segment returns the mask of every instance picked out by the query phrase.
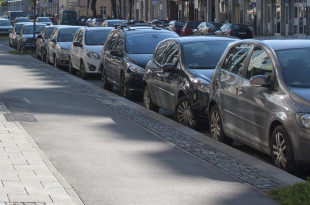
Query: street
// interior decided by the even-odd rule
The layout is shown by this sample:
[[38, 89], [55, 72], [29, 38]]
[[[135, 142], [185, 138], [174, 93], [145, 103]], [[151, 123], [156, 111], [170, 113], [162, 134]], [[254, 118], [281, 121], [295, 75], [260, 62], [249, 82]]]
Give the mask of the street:
[[[278, 204], [263, 193], [268, 190], [285, 186], [299, 181], [299, 179], [262, 161], [253, 158], [221, 143], [214, 141], [199, 133], [173, 121], [169, 112], [164, 110], [160, 112], [163, 116], [147, 110], [143, 107], [116, 95], [100, 88], [99, 80], [91, 80], [87, 82], [26, 55], [8, 55], [10, 48], [1, 41], [0, 50], [0, 98], [12, 113], [32, 113], [39, 122], [19, 122], [59, 172], [75, 191], [84, 204], [220, 204]], [[17, 98], [24, 98], [24, 102], [13, 102]]]

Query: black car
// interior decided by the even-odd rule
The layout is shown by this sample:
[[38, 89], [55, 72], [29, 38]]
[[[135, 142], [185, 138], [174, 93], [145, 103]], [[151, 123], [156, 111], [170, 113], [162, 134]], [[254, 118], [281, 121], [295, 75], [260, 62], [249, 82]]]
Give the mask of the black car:
[[167, 109], [174, 112], [175, 120], [191, 128], [196, 128], [200, 118], [206, 118], [208, 115], [208, 108], [210, 78], [220, 58], [229, 44], [236, 40], [231, 38], [221, 37], [181, 37], [183, 38], [167, 39], [159, 44], [150, 62], [146, 65], [143, 81], [144, 86], [143, 99], [145, 107], [149, 109], [157, 112], [160, 107]]
[[181, 31], [181, 30], [184, 26], [185, 22], [183, 21], [181, 21], [173, 20], [169, 22], [169, 29], [174, 31], [180, 35]]
[[221, 30], [216, 31], [215, 34], [221, 36], [231, 36], [243, 39], [252, 38], [253, 38], [253, 34], [252, 32], [247, 25], [241, 24], [234, 24], [226, 23], [228, 24], [224, 24], [220, 29]]
[[55, 26], [45, 26], [38, 36], [37, 35], [36, 46], [36, 56], [39, 60], [39, 58], [43, 61], [45, 60], [46, 54], [46, 47], [48, 39], [50, 36], [54, 28], [61, 26], [59, 25]]
[[108, 37], [106, 42], [102, 51], [101, 71], [102, 87], [108, 90], [111, 90], [113, 86], [121, 88], [122, 97], [130, 97], [130, 95], [136, 92], [143, 92], [142, 80], [145, 66], [152, 57], [153, 54], [158, 43], [163, 40], [169, 38], [178, 37], [178, 35], [174, 32], [159, 28], [153, 27], [130, 27], [126, 28], [113, 30]]

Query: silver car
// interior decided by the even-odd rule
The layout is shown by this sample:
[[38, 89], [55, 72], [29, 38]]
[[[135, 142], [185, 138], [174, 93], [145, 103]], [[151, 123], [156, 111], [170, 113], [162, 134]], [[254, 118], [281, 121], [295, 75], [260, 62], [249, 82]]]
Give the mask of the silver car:
[[[27, 45], [34, 47], [35, 45], [35, 39], [33, 38], [34, 28], [34, 24], [32, 23], [28, 23], [23, 25], [21, 30], [19, 34], [18, 33], [16, 37], [17, 45], [17, 50], [21, 50], [24, 46], [29, 46]], [[35, 33], [35, 37], [41, 32], [45, 25], [46, 24], [41, 24], [37, 23], [36, 26]]]
[[12, 26], [10, 21], [7, 19], [0, 19], [0, 35], [8, 35], [10, 31], [11, 29], [12, 31]]
[[211, 137], [217, 140], [228, 143], [232, 143], [232, 139], [236, 139], [256, 149], [266, 153], [272, 156], [273, 163], [278, 167], [288, 171], [293, 171], [301, 167], [309, 166], [310, 162], [310, 60], [310, 40], [268, 40], [264, 41], [248, 40], [234, 43], [228, 47], [218, 64], [212, 76], [211, 80], [209, 110], [210, 128]]
[[10, 30], [9, 37], [9, 45], [14, 48], [17, 48], [18, 42], [16, 37], [18, 36], [16, 35], [19, 35], [22, 28], [24, 24], [27, 24], [27, 22], [24, 22], [20, 23], [16, 23], [13, 27], [11, 32]]
[[68, 66], [69, 64], [69, 50], [73, 39], [77, 30], [81, 28], [81, 26], [63, 26], [59, 27], [56, 27], [52, 32], [46, 46], [46, 62], [49, 63], [53, 63], [55, 67], [64, 66]]

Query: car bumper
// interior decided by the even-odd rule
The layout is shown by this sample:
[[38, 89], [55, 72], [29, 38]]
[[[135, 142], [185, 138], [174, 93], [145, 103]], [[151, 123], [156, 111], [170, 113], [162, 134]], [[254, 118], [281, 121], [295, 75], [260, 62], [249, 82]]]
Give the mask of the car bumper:
[[191, 107], [194, 115], [201, 118], [207, 118], [208, 116], [208, 109], [209, 93], [203, 92], [199, 90], [195, 91], [197, 92], [193, 92], [192, 96], [191, 96], [193, 104], [192, 102]]
[[69, 54], [60, 54], [58, 58], [58, 64], [61, 66], [68, 66], [69, 64]]
[[127, 72], [125, 77], [126, 79], [126, 84], [129, 92], [132, 93], [142, 93], [143, 89], [143, 74], [137, 73], [131, 73]]
[[297, 137], [292, 134], [292, 137], [293, 135], [296, 141], [294, 145], [294, 154], [295, 160], [298, 166], [310, 168], [310, 131], [309, 129], [301, 128], [300, 126], [296, 125], [298, 127], [295, 133], [297, 133]]
[[85, 67], [86, 73], [95, 74], [100, 74], [101, 72], [99, 68], [100, 68], [100, 62], [101, 62], [99, 58], [98, 60], [92, 59], [85, 59]]

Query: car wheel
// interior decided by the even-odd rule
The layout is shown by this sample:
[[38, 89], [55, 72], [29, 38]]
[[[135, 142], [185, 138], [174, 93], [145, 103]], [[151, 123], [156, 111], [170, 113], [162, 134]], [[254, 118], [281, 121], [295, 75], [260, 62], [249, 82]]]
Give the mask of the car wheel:
[[194, 129], [198, 127], [198, 121], [196, 117], [194, 115], [191, 108], [190, 103], [187, 97], [186, 96], [182, 96], [178, 101], [175, 108], [175, 120], [180, 123]]
[[41, 49], [41, 60], [44, 61], [45, 60], [44, 56], [43, 49]]
[[122, 97], [126, 98], [130, 98], [131, 96], [128, 90], [128, 88], [126, 82], [125, 76], [122, 72], [121, 77], [121, 93]]
[[57, 68], [59, 67], [57, 57], [55, 55], [54, 60], [54, 67]]
[[225, 137], [224, 130], [222, 124], [222, 122], [219, 111], [218, 107], [216, 105], [212, 107], [209, 118], [210, 130], [210, 132], [211, 138], [229, 145], [232, 145], [233, 141], [234, 140], [230, 138], [226, 136]]
[[274, 165], [284, 170], [291, 172], [296, 171], [296, 166], [294, 161], [294, 157], [293, 153], [288, 136], [288, 135], [284, 127], [280, 125], [275, 128], [272, 134], [271, 139], [271, 146], [272, 144], [271, 150], [272, 158]]
[[83, 61], [81, 61], [80, 66], [80, 75], [82, 79], [87, 79], [88, 76], [85, 69], [85, 66]]
[[39, 54], [38, 56], [38, 51], [36, 49], [36, 58], [39, 59], [40, 59]]
[[76, 70], [73, 68], [71, 58], [69, 58], [69, 62], [68, 71], [70, 74], [75, 75], [76, 74]]
[[107, 81], [104, 68], [103, 67], [102, 65], [101, 68], [101, 80], [102, 88], [107, 90], [110, 91], [112, 90], [113, 86], [114, 85], [112, 85]]
[[49, 54], [50, 53], [46, 52], [46, 55], [45, 59], [47, 64], [49, 64]]
[[153, 110], [151, 111], [157, 112], [159, 111], [159, 107], [153, 103], [151, 97], [149, 89], [147, 85], [146, 85], [144, 89], [143, 96], [143, 100], [144, 106], [149, 110]]

